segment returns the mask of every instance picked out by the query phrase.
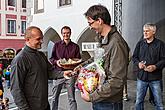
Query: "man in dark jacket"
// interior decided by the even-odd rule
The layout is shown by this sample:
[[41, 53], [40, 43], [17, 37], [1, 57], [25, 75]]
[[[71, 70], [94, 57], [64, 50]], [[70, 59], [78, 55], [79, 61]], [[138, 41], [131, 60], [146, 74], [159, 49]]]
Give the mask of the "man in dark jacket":
[[28, 28], [27, 29], [25, 33], [25, 46], [17, 55], [13, 60], [11, 64], [11, 93], [13, 96], [15, 104], [18, 106], [19, 110], [50, 110], [50, 107], [48, 101], [48, 79], [64, 78], [63, 77], [63, 73], [65, 77], [66, 76], [69, 75], [71, 71], [63, 71], [65, 72], [59, 71], [57, 72], [53, 71], [52, 65], [49, 62], [43, 52], [38, 51], [41, 47], [41, 45], [43, 41], [43, 35], [41, 31], [38, 27], [32, 26]]
[[136, 103], [136, 110], [144, 110], [144, 100], [148, 87], [150, 87], [154, 97], [155, 107], [156, 110], [163, 110], [162, 95], [161, 87], [162, 75], [162, 69], [164, 68], [165, 64], [165, 43], [160, 40], [156, 38], [155, 39], [156, 27], [154, 24], [148, 23], [144, 25], [143, 29], [144, 39], [140, 40], [137, 44], [133, 54], [133, 60], [134, 64], [138, 67], [137, 80], [137, 84]]

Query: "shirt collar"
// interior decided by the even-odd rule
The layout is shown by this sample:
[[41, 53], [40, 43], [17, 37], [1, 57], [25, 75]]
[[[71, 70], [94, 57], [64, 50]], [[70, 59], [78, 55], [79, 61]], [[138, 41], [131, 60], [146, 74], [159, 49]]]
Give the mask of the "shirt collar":
[[29, 46], [25, 45], [24, 49], [30, 52], [37, 52], [39, 50], [31, 48]]
[[151, 43], [155, 42], [155, 36], [153, 40], [153, 41], [149, 43], [147, 43], [147, 40], [145, 38], [144, 41], [145, 43], [149, 44], [153, 44]]
[[110, 31], [107, 36], [103, 37], [105, 36], [100, 36], [101, 40], [101, 44], [103, 45], [106, 45], [110, 39], [109, 36], [111, 37], [111, 35], [115, 33], [117, 30], [116, 26], [114, 25], [112, 25], [112, 29]]
[[101, 44], [103, 44], [103, 45], [108, 43], [108, 35], [105, 37], [101, 36]]
[[[63, 41], [65, 40], [62, 40], [61, 44], [65, 45], [67, 44]], [[70, 43], [69, 41], [68, 45], [72, 42], [70, 38]]]

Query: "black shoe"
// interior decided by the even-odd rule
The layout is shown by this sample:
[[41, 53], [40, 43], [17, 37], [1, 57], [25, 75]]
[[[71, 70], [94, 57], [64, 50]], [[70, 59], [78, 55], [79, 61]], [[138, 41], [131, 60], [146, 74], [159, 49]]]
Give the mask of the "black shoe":
[[155, 102], [154, 101], [154, 100], [149, 99], [150, 104], [154, 106], [156, 106]]

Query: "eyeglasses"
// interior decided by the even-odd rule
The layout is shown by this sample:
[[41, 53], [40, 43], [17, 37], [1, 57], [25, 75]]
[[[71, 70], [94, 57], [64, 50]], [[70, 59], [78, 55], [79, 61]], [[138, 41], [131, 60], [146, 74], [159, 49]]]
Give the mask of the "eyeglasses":
[[91, 21], [93, 22], [88, 22], [89, 27], [90, 26], [96, 21]]

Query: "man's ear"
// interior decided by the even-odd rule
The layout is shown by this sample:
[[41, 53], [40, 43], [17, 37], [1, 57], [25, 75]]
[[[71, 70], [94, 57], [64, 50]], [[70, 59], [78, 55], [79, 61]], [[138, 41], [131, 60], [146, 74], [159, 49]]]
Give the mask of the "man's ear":
[[99, 24], [103, 24], [103, 20], [100, 18], [98, 18]]
[[25, 41], [29, 41], [29, 38], [25, 38]]
[[154, 36], [156, 33], [156, 31], [153, 31]]

